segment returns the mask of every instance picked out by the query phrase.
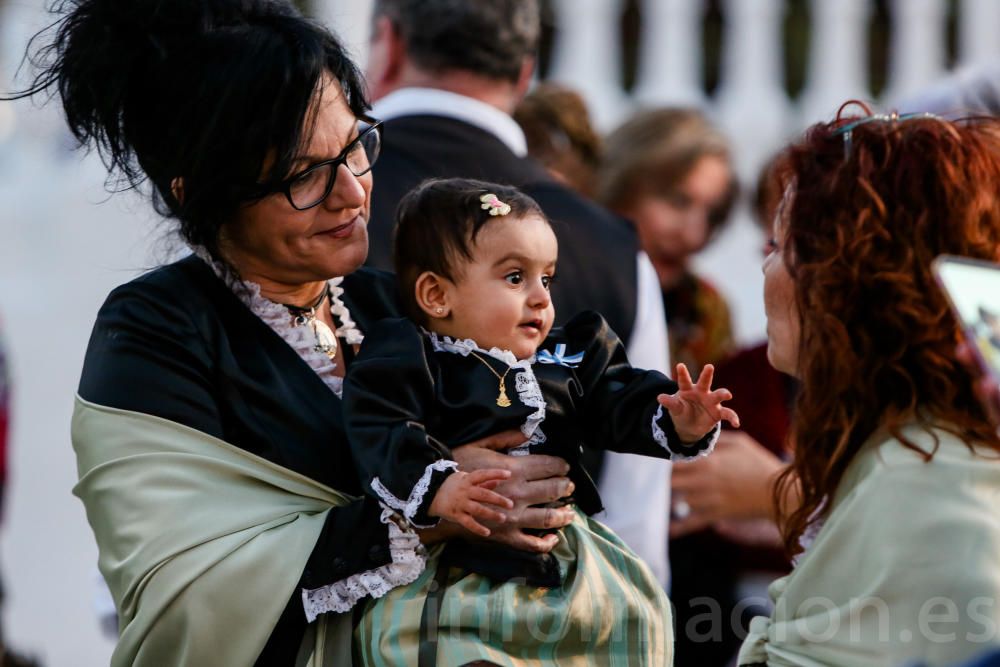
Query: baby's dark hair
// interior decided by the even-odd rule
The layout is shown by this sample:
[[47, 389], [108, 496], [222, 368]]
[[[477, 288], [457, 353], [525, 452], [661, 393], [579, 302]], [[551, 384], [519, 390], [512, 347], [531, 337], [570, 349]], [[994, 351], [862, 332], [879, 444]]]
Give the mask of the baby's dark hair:
[[[530, 197], [514, 187], [470, 179], [452, 178], [427, 180], [403, 197], [397, 209], [394, 239], [394, 264], [405, 314], [419, 324], [426, 324], [426, 316], [416, 302], [415, 285], [418, 277], [427, 270], [450, 280], [455, 280], [459, 273], [458, 269], [460, 261], [470, 261], [478, 233], [491, 221], [534, 215], [548, 221], [537, 203]], [[493, 215], [485, 209], [481, 197], [490, 192], [511, 208], [505, 216]]]

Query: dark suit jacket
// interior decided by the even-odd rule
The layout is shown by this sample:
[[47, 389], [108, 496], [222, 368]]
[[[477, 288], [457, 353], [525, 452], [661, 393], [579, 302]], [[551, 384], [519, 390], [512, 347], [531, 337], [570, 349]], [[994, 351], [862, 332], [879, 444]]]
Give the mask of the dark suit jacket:
[[371, 220], [369, 224], [370, 250], [368, 263], [374, 267], [392, 270], [392, 234], [398, 202], [411, 189], [427, 178], [466, 177], [516, 186], [535, 199], [552, 222], [559, 244], [557, 279], [552, 288], [558, 326], [583, 310], [596, 310], [602, 314], [621, 339], [629, 341], [636, 313], [636, 256], [639, 248], [636, 234], [630, 223], [582, 197], [552, 179], [541, 165], [532, 159], [519, 157], [491, 133], [461, 121], [434, 115], [414, 115], [388, 120], [384, 126], [382, 152], [373, 169], [374, 185]]

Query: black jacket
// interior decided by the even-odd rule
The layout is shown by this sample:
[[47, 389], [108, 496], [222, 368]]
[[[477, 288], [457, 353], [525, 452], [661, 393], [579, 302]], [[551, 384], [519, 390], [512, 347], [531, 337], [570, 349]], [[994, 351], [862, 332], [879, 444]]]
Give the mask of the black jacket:
[[[146, 274], [114, 290], [100, 309], [86, 355], [78, 394], [96, 404], [157, 416], [204, 432], [348, 494], [361, 495], [361, 486], [350, 455], [342, 418], [341, 401], [283, 339], [250, 311], [201, 259], [192, 256]], [[257, 663], [263, 665], [293, 664], [306, 627], [299, 587], [316, 588], [391, 562], [387, 530], [380, 520], [381, 509], [376, 501], [367, 497], [330, 511], [324, 529], [295, 591], [289, 591], [289, 603]], [[362, 332], [384, 317], [399, 316], [393, 277], [370, 269], [363, 269], [345, 278], [343, 299]]]

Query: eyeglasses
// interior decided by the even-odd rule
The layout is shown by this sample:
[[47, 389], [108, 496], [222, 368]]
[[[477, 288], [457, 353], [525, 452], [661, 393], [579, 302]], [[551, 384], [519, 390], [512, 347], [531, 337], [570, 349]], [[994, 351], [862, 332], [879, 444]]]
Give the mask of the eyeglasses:
[[380, 154], [382, 121], [373, 120], [362, 120], [359, 135], [347, 145], [339, 155], [334, 158], [314, 164], [287, 179], [265, 188], [265, 192], [282, 192], [296, 210], [307, 210], [320, 204], [328, 197], [334, 186], [339, 168], [342, 164], [357, 178], [369, 172]]

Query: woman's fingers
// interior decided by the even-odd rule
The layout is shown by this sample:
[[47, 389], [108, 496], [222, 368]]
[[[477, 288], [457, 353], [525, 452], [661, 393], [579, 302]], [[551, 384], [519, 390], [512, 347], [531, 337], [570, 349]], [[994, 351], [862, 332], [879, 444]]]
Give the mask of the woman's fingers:
[[503, 535], [497, 534], [494, 538], [516, 549], [538, 553], [549, 553], [558, 543], [559, 539], [557, 535], [553, 534], [542, 536], [529, 535], [521, 532], [511, 532]]
[[527, 508], [522, 511], [517, 524], [521, 528], [541, 530], [562, 528], [572, 523], [575, 513], [571, 507], [552, 507], [548, 508]]
[[478, 447], [497, 451], [501, 451], [513, 448], [521, 445], [525, 443], [525, 438], [523, 433], [519, 430], [509, 430], [479, 439], [468, 444], [468, 446]]
[[529, 455], [525, 456], [509, 457], [510, 461], [507, 467], [513, 472], [515, 477], [528, 482], [562, 477], [569, 473], [569, 464], [561, 458], [544, 455]]
[[509, 489], [516, 494], [516, 498], [521, 504], [529, 506], [549, 503], [566, 497], [572, 494], [575, 488], [574, 484], [568, 478], [556, 477], [522, 483], [518, 489]]

